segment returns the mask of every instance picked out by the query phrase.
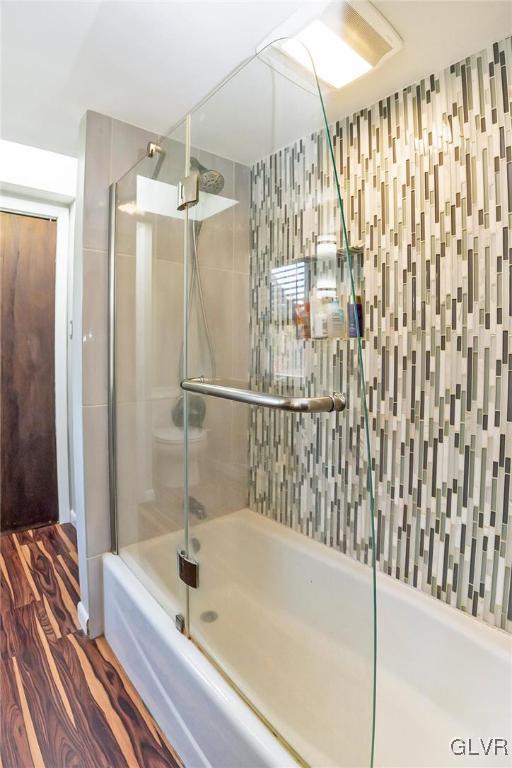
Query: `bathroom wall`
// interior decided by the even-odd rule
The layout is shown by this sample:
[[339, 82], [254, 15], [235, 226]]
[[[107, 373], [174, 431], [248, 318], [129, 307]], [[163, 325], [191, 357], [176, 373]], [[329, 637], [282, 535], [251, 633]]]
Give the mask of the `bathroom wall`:
[[[169, 505], [160, 508], [154, 486], [154, 461], [153, 430], [171, 422], [170, 412], [179, 394], [178, 367], [183, 317], [183, 223], [160, 216], [135, 216], [119, 212], [116, 235], [118, 316], [117, 361], [118, 485], [119, 529], [125, 545], [183, 525], [182, 501], [169, 512]], [[82, 315], [82, 370], [84, 457], [84, 497], [78, 513], [78, 529], [81, 542], [81, 619], [92, 637], [103, 631], [101, 555], [110, 549], [107, 408], [108, 241], [109, 187], [146, 155], [147, 142], [157, 140], [155, 134], [88, 110], [81, 122], [77, 203], [76, 248], [81, 269]], [[246, 380], [248, 341], [238, 329], [247, 315], [249, 248], [248, 241], [249, 168], [197, 151], [200, 160], [220, 169], [226, 178], [224, 194], [236, 196], [238, 205], [204, 223], [199, 250], [203, 274], [206, 310], [216, 352], [219, 375]], [[223, 513], [246, 502], [246, 451], [238, 451], [242, 438], [246, 441], [247, 425], [237, 408], [214, 404], [207, 408], [206, 426], [208, 434], [200, 486], [191, 490], [213, 515]], [[136, 345], [143, 310], [137, 285], [137, 256], [141, 247], [149, 256], [146, 335], [140, 350]], [[176, 171], [177, 152], [169, 152], [162, 171], [162, 180]], [[149, 384], [141, 395], [140, 371], [147, 371]], [[120, 195], [133, 193], [129, 179], [119, 186]], [[153, 168], [138, 169], [144, 175]]]
[[[331, 126], [351, 245], [363, 247], [364, 348], [376, 498], [378, 569], [500, 628], [512, 629], [512, 543], [509, 538], [510, 484], [512, 449], [512, 246], [508, 237], [512, 214], [512, 42], [510, 37]], [[349, 408], [343, 415], [308, 417], [277, 416], [260, 408], [250, 416], [250, 502], [256, 510], [367, 563], [370, 541], [362, 411], [357, 382], [357, 360], [354, 342], [301, 341], [306, 362], [304, 386], [309, 393], [341, 388], [349, 396]], [[252, 170], [251, 226], [251, 376], [272, 378], [269, 362], [269, 269], [310, 254], [318, 232], [315, 217], [299, 216], [334, 188], [325, 137], [319, 132], [257, 163]]]
[[[193, 148], [191, 153], [205, 166], [221, 172], [225, 180], [221, 196], [237, 201], [235, 205], [203, 221], [196, 240], [205, 312], [213, 350], [216, 376], [246, 384], [248, 377], [249, 217], [250, 172], [247, 167], [217, 155]], [[199, 473], [189, 472], [190, 495], [202, 505], [208, 517], [224, 514], [247, 504], [247, 409], [227, 401], [205, 398], [206, 414], [204, 422], [205, 438], [200, 447], [191, 445], [191, 451], [197, 458]], [[169, 426], [172, 422], [171, 411], [181, 394], [179, 387], [180, 371], [180, 352], [183, 335], [183, 222], [159, 217], [154, 267], [153, 320], [153, 355], [155, 386], [162, 392], [170, 392], [171, 400], [161, 399], [159, 408], [154, 410], [154, 428]], [[196, 285], [189, 311], [189, 375], [212, 376], [213, 370], [205, 339], [205, 329]], [[158, 517], [175, 528], [183, 527], [182, 494], [177, 505], [164, 488], [156, 489]], [[199, 519], [194, 511], [190, 520], [194, 523]]]
[[109, 185], [145, 154], [148, 141], [155, 140], [154, 134], [89, 110], [83, 117], [80, 128], [79, 173], [76, 237], [77, 263], [81, 264], [82, 312], [82, 373], [84, 464], [84, 497], [78, 513], [77, 527], [85, 557], [80, 570], [81, 601], [81, 618], [84, 624], [87, 620], [90, 637], [101, 633], [103, 628], [101, 555], [110, 548], [108, 485], [107, 387], [108, 247], [108, 213]]
[[[173, 412], [182, 398], [180, 365], [183, 339], [184, 285], [184, 222], [172, 215], [126, 213], [122, 205], [117, 214], [118, 229], [138, 228], [146, 233], [147, 253], [133, 239], [117, 247], [117, 397], [118, 453], [117, 474], [119, 534], [121, 548], [183, 528], [183, 467], [184, 445], [183, 430], [174, 423]], [[249, 168], [193, 148], [193, 153], [202, 163], [221, 172], [225, 180], [221, 195], [237, 202], [232, 207], [204, 220], [196, 235], [204, 309], [212, 345], [216, 376], [247, 382], [248, 373], [249, 193]], [[189, 487], [192, 498], [192, 523], [245, 506], [247, 499], [247, 409], [206, 397], [202, 440], [189, 445]], [[213, 375], [212, 362], [207, 347], [197, 281], [189, 308], [189, 375]], [[184, 172], [184, 146], [173, 138], [164, 140], [166, 156], [157, 179], [174, 185]], [[135, 168], [117, 187], [122, 200], [132, 199], [134, 174], [151, 175], [152, 167]], [[161, 436], [170, 433], [177, 442], [172, 447], [162, 442]], [[147, 262], [148, 284], [141, 284], [143, 262]], [[192, 227], [189, 231], [189, 251], [192, 255]], [[144, 331], [141, 327], [141, 316], [147, 312]]]
[[[198, 159], [207, 167], [217, 169], [224, 175], [224, 187], [220, 194], [237, 202], [234, 206], [206, 220], [202, 227], [198, 244], [198, 258], [202, 276], [206, 315], [215, 354], [215, 376], [237, 382], [239, 386], [247, 386], [249, 363], [249, 332], [247, 319], [249, 315], [249, 221], [250, 169], [243, 165], [210, 153], [198, 151]], [[199, 484], [189, 490], [205, 506], [208, 516], [221, 515], [247, 506], [247, 450], [248, 416], [247, 408], [240, 404], [216, 398], [205, 398], [206, 414], [207, 445], [201, 459]], [[190, 375], [209, 374], [203, 367], [205, 358], [194, 367], [194, 344], [191, 343]], [[192, 316], [199, 308], [197, 293], [192, 305]], [[204, 340], [204, 328], [200, 324], [200, 333]]]

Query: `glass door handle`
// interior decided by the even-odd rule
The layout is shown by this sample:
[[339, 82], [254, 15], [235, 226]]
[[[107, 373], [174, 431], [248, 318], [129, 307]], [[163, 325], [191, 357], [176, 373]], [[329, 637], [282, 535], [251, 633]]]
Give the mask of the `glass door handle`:
[[346, 398], [344, 394], [335, 392], [331, 395], [327, 395], [316, 397], [292, 397], [260, 392], [236, 387], [225, 381], [200, 377], [182, 380], [181, 386], [183, 390], [205, 395], [232, 400], [258, 406], [291, 412], [303, 413], [340, 412], [346, 408]]

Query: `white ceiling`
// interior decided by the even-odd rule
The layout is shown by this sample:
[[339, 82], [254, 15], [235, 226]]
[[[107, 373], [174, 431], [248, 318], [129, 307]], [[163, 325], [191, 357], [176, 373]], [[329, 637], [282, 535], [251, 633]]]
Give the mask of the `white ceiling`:
[[[303, 3], [284, 0], [233, 0], [229, 2], [182, 0], [174, 2], [149, 0], [139, 2], [88, 0], [83, 2], [39, 0], [35, 2], [3, 2], [1, 31], [2, 81], [0, 128], [2, 138], [68, 154], [76, 153], [78, 124], [86, 109], [93, 109], [162, 134], [245, 58], [253, 54], [257, 44]], [[512, 4], [505, 0], [378, 0], [374, 2], [405, 41], [403, 49], [380, 68], [329, 98], [330, 118], [341, 117], [455, 61], [512, 32]], [[243, 97], [254, 111], [255, 92], [239, 93], [239, 110], [244, 111]]]
[[426, 75], [433, 74], [494, 42], [512, 34], [512, 2], [489, 0], [380, 0], [374, 3], [403, 39], [403, 48], [380, 68], [370, 73], [364, 78], [342, 89], [329, 100], [329, 109], [332, 116], [345, 116], [363, 107], [368, 106], [400, 89], [417, 81]]

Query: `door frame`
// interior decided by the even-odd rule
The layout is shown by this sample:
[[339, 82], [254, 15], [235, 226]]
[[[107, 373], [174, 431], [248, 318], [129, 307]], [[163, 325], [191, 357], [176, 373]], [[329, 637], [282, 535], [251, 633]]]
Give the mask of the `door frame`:
[[[72, 338], [72, 325], [69, 318], [68, 292], [72, 277], [73, 227], [72, 215], [68, 206], [0, 193], [0, 210], [8, 213], [29, 215], [35, 217], [57, 220], [55, 283], [55, 355], [54, 361], [55, 375], [55, 421], [59, 523], [71, 522], [73, 515], [70, 503], [68, 432], [68, 414], [69, 410], [68, 395], [68, 338]], [[66, 408], [57, 407], [57, 403], [66, 403]]]

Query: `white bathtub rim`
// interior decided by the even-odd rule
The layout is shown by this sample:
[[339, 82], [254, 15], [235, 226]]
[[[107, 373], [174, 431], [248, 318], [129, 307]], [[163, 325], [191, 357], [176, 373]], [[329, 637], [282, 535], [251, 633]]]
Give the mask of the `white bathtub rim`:
[[[445, 700], [422, 690], [416, 679], [416, 644], [406, 639], [403, 653], [397, 653], [396, 641], [402, 642], [401, 634], [415, 632], [423, 651], [428, 648], [428, 659], [437, 665], [437, 655], [444, 664], [455, 644], [458, 653], [448, 664], [464, 666], [464, 660], [478, 659], [471, 674], [480, 674], [487, 661], [492, 662], [492, 673], [503, 697], [506, 693], [503, 687], [510, 675], [512, 650], [512, 637], [502, 630], [484, 623], [470, 615], [382, 572], [377, 572], [377, 601], [379, 626], [377, 675], [381, 682], [378, 686], [378, 694], [384, 690], [383, 683], [388, 672], [413, 692], [422, 692], [428, 704], [443, 709]], [[126, 584], [130, 602], [133, 598], [133, 584], [142, 589], [142, 605], [146, 606], [149, 600], [158, 607], [163, 621], [153, 623], [153, 627], [160, 626], [166, 641], [169, 635], [176, 639], [174, 652], [183, 660], [190, 658], [191, 652], [195, 670], [193, 678], [211, 703], [220, 700], [219, 715], [227, 719], [235, 743], [240, 733], [241, 741], [253, 746], [245, 740], [246, 731], [238, 718], [241, 703], [256, 717], [225, 679], [189, 640], [179, 634], [173, 625], [173, 614], [180, 611], [181, 600], [171, 593], [163, 606], [124, 560], [120, 580]], [[364, 564], [347, 556], [340, 558], [341, 553], [250, 510], [241, 510], [224, 517], [199, 524], [206, 526], [220, 526], [221, 535], [230, 520], [248, 526], [250, 538], [252, 528], [258, 528], [263, 535], [278, 536], [279, 542], [312, 560], [345, 572], [350, 582], [371, 588], [371, 570]], [[488, 721], [472, 720], [473, 714], [470, 706], [468, 720], [465, 713], [459, 724], [475, 733], [474, 724]], [[275, 742], [273, 735], [257, 720], [271, 741]], [[277, 765], [294, 764], [287, 753], [288, 763], [279, 762]], [[321, 578], [329, 578], [329, 571], [323, 570]], [[491, 679], [489, 669], [485, 666], [485, 678]], [[138, 608], [144, 622], [146, 612]], [[429, 626], [434, 628], [434, 635], [430, 636]], [[275, 759], [264, 765], [276, 765]], [[435, 671], [429, 679], [437, 680]], [[367, 630], [371, 634], [371, 620]], [[409, 675], [410, 667], [415, 674]]]
[[[253, 750], [261, 755], [266, 766], [297, 766], [291, 755], [231, 686], [214, 666], [188, 638], [177, 630], [172, 618], [132, 572], [120, 556], [108, 553], [103, 556], [104, 568], [109, 569], [128, 590], [133, 599], [143, 610], [146, 620], [152, 622], [160, 635], [170, 644], [175, 646], [179, 655], [187, 664], [191, 674], [202, 683], [203, 687], [220, 712], [232, 723], [245, 741], [249, 741]], [[181, 613], [182, 609], [176, 605], [176, 613]]]
[[[457, 631], [471, 641], [475, 642], [484, 650], [495, 655], [502, 661], [509, 661], [512, 650], [512, 635], [499, 627], [489, 624], [466, 612], [384, 572], [377, 570], [377, 630], [380, 622], [386, 618], [379, 614], [380, 597], [388, 597], [397, 599], [416, 611], [420, 610], [440, 623]], [[262, 520], [270, 528], [274, 529], [282, 540], [286, 540], [296, 549], [300, 550], [309, 558], [330, 563], [338, 569], [342, 568], [347, 571], [358, 581], [368, 584], [372, 578], [371, 565], [363, 563], [344, 553], [291, 528], [287, 525], [271, 519], [250, 509], [244, 509], [200, 525], [216, 524], [226, 522], [235, 515], [254, 525], [257, 515], [259, 527]]]
[[493, 655], [500, 661], [510, 663], [512, 651], [512, 635], [499, 627], [488, 624], [473, 616], [407, 583], [399, 581], [385, 573], [377, 571], [377, 629], [380, 622], [385, 621], [385, 616], [379, 615], [379, 597], [397, 598], [403, 606], [407, 606], [416, 611], [420, 611], [428, 617], [449, 629], [452, 629], [469, 641], [478, 645], [481, 650]]
[[[448, 629], [455, 631], [487, 653], [491, 653], [501, 662], [509, 663], [512, 652], [512, 635], [499, 627], [486, 623], [479, 618], [465, 612], [406, 582], [401, 581], [377, 569], [377, 634], [382, 623], [388, 618], [382, 608], [383, 597], [398, 601], [403, 605], [434, 619]], [[340, 550], [334, 549], [291, 528], [287, 525], [271, 519], [250, 509], [243, 509], [197, 525], [220, 525], [228, 523], [236, 516], [252, 526], [257, 522], [257, 528], [263, 525], [277, 533], [281, 540], [286, 542], [309, 558], [331, 564], [337, 569], [342, 568], [350, 574], [357, 582], [369, 585], [372, 577], [371, 566], [354, 559]], [[181, 612], [179, 608], [175, 608], [177, 613]]]

